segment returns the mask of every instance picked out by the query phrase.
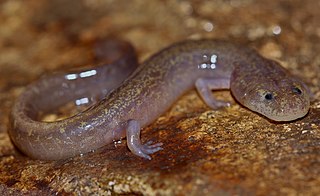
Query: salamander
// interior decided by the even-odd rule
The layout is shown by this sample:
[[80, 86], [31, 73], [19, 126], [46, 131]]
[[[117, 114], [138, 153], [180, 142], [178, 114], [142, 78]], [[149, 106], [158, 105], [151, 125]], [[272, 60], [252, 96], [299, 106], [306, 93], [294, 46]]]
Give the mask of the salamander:
[[[229, 103], [214, 98], [211, 90], [230, 89], [235, 100], [245, 107], [273, 121], [291, 121], [303, 117], [308, 113], [310, 102], [308, 87], [300, 80], [292, 75], [276, 61], [268, 59], [262, 56], [254, 49], [227, 41], [205, 39], [203, 40], [192, 40], [176, 43], [161, 50], [143, 62], [136, 69], [134, 65], [128, 67], [124, 64], [133, 64], [135, 57], [129, 54], [118, 55], [119, 59], [114, 61], [113, 66], [108, 66], [109, 71], [102, 74], [105, 78], [95, 74], [87, 78], [75, 77], [81, 74], [61, 74], [45, 77], [29, 85], [16, 101], [11, 112], [11, 127], [8, 132], [14, 144], [24, 153], [32, 158], [48, 160], [55, 160], [68, 158], [94, 150], [121, 138], [127, 137], [127, 145], [131, 152], [136, 155], [151, 160], [151, 154], [163, 149], [161, 143], [146, 142], [142, 144], [140, 140], [140, 130], [151, 123], [167, 110], [183, 93], [195, 87], [203, 101], [212, 109], [229, 106]], [[102, 99], [86, 110], [66, 119], [52, 122], [43, 122], [38, 119], [39, 112], [47, 112], [67, 101], [84, 96], [89, 97], [95, 97], [95, 94], [104, 95]], [[96, 73], [101, 73], [106, 68], [102, 67], [94, 69]], [[116, 83], [106, 88], [111, 81], [119, 79]], [[83, 80], [90, 80], [90, 82], [83, 82]]]

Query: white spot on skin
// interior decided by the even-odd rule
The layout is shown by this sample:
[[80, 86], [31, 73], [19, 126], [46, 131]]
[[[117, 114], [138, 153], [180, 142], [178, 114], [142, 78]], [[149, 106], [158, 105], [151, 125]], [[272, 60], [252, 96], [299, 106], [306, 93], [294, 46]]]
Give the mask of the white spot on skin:
[[203, 63], [203, 64], [200, 65], [200, 68], [203, 69], [207, 68], [207, 65]]
[[84, 78], [93, 76], [97, 74], [97, 71], [95, 70], [90, 70], [88, 71], [82, 72], [78, 75], [82, 78]]
[[93, 130], [95, 128], [91, 125], [89, 124], [85, 126], [85, 130], [87, 131], [88, 130]]
[[207, 55], [203, 55], [203, 57], [204, 63], [199, 64], [198, 67], [200, 69], [212, 69], [210, 70], [216, 69], [216, 65], [218, 56], [215, 54], [214, 54], [210, 56], [210, 60], [209, 57]]
[[77, 74], [67, 74], [66, 76], [65, 74], [65, 79], [69, 80], [73, 80], [77, 79], [78, 75], [77, 77]]
[[81, 74], [76, 74], [74, 73], [65, 75], [65, 79], [70, 80], [74, 80], [80, 77], [80, 78], [84, 78], [93, 76], [97, 74], [97, 71], [93, 69], [93, 70], [86, 71], [79, 73]]
[[213, 64], [217, 63], [217, 55], [213, 54], [210, 59], [211, 63]]
[[89, 103], [89, 100], [86, 96], [85, 98], [81, 98], [76, 100], [75, 103], [77, 106], [78, 106]]

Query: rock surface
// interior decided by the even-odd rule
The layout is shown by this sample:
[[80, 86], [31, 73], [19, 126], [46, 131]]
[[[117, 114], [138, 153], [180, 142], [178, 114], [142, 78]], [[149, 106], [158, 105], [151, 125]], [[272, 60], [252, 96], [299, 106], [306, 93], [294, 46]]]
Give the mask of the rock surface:
[[[0, 187], [0, 195], [47, 195], [51, 194], [66, 195], [103, 195], [120, 194], [155, 195], [320, 195], [320, 25], [319, 0], [260, 0], [171, 1], [156, 0], [150, 1], [102, 0], [57, 0], [53, 1], [35, 0], [31, 1], [15, 0], [5, 0], [0, 2]], [[23, 91], [25, 86], [43, 74], [89, 63], [91, 59], [88, 43], [97, 38], [115, 35], [132, 42], [137, 49], [141, 61], [160, 49], [174, 42], [190, 38], [223, 38], [247, 44], [254, 47], [267, 57], [280, 61], [282, 65], [301, 78], [309, 85], [314, 96], [309, 114], [305, 118], [289, 123], [278, 123], [272, 122], [244, 108], [235, 102], [229, 92], [217, 92], [218, 96], [233, 103], [231, 107], [214, 111], [205, 106], [195, 91], [188, 92], [175, 103], [170, 110], [142, 132], [143, 141], [151, 140], [164, 142], [164, 150], [153, 155], [152, 161], [146, 161], [131, 154], [126, 147], [124, 140], [116, 145], [112, 144], [86, 155], [58, 161], [45, 161], [33, 160], [21, 154], [15, 149], [8, 136], [8, 114], [15, 98]]]

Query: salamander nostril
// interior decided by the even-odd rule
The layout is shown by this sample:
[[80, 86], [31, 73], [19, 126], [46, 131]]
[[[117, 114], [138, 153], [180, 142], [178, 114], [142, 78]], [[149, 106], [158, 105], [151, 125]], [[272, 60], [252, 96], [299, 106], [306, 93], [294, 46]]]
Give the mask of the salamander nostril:
[[271, 93], [267, 93], [265, 96], [265, 99], [268, 100], [272, 100], [273, 99], [273, 95]]
[[299, 94], [302, 94], [302, 91], [297, 87], [293, 87], [292, 90], [293, 93], [301, 95]]

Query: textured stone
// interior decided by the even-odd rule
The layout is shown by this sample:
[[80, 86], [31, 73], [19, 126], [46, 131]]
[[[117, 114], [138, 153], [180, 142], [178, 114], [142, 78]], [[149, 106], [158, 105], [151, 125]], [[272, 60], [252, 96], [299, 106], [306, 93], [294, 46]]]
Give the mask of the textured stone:
[[[318, 0], [294, 1], [278, 0], [186, 1], [164, 1], [160, 0], [146, 1], [133, 0], [129, 3], [125, 0], [110, 1], [92, 0], [58, 0], [52, 1], [36, 0], [32, 1], [14, 0], [0, 1], [0, 162], [0, 195], [12, 194], [45, 195], [51, 194], [68, 195], [94, 194], [101, 195], [118, 194], [169, 195], [299, 195], [320, 195], [320, 189], [320, 51], [319, 4]], [[145, 128], [142, 133], [143, 141], [151, 140], [164, 142], [164, 150], [152, 155], [153, 159], [149, 161], [139, 158], [130, 153], [125, 144], [125, 139], [120, 143], [108, 145], [92, 153], [60, 161], [45, 161], [33, 160], [21, 154], [15, 149], [8, 136], [8, 115], [14, 100], [27, 84], [44, 74], [56, 70], [61, 70], [91, 62], [89, 43], [97, 38], [114, 35], [132, 42], [137, 48], [141, 61], [166, 45], [183, 39], [208, 37], [229, 39], [244, 43], [256, 48], [266, 56], [280, 61], [282, 65], [301, 78], [309, 85], [314, 96], [309, 114], [305, 118], [289, 123], [275, 123], [244, 108], [235, 102], [229, 92], [215, 92], [220, 98], [233, 102], [231, 107], [214, 111], [205, 106], [195, 91], [190, 91], [178, 100], [168, 112], [159, 117], [157, 121]]]

